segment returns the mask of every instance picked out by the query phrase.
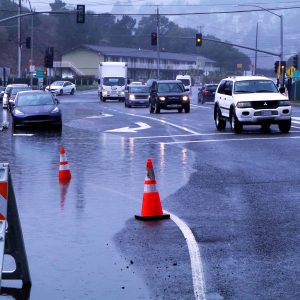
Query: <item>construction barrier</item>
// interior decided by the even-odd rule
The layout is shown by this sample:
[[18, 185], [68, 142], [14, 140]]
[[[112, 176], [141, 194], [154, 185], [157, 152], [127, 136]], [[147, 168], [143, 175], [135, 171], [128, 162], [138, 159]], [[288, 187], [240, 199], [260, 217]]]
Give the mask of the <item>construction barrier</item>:
[[[22, 280], [23, 286], [31, 287], [31, 281], [27, 259], [23, 237], [14, 191], [9, 166], [9, 164], [5, 163], [0, 163], [0, 266], [1, 270], [0, 277], [0, 287], [1, 285], [1, 280]], [[15, 261], [15, 270], [5, 271], [3, 268], [4, 255], [10, 255]]]
[[142, 206], [141, 215], [135, 215], [136, 219], [145, 221], [148, 220], [152, 220], [169, 219], [171, 215], [167, 214], [163, 214], [163, 212], [159, 194], [156, 187], [156, 182], [152, 160], [148, 158], [146, 168], [146, 175], [144, 183], [144, 188], [143, 201]]

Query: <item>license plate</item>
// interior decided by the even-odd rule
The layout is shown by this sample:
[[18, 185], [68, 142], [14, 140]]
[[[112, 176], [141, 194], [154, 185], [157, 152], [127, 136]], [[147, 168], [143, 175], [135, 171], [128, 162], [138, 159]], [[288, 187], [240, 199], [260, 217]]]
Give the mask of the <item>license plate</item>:
[[172, 104], [167, 106], [170, 108], [177, 108], [182, 106], [177, 104], [176, 104]]
[[265, 111], [261, 111], [261, 116], [272, 116], [272, 111], [268, 110], [263, 110]]

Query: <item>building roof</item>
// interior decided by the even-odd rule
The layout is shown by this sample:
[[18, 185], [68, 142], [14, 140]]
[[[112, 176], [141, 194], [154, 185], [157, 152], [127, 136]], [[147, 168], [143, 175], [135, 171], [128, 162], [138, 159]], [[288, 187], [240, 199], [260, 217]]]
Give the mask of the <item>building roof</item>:
[[[157, 52], [152, 50], [141, 49], [127, 48], [120, 47], [100, 46], [93, 45], [87, 44], [83, 44], [76, 49], [82, 48], [90, 50], [95, 52], [100, 53], [106, 56], [132, 57], [143, 58], [150, 58], [157, 59]], [[160, 59], [164, 59], [175, 60], [182, 62], [182, 61], [191, 62], [196, 62], [201, 56], [207, 62], [215, 63], [215, 61], [196, 54], [173, 53], [171, 52], [160, 52]]]

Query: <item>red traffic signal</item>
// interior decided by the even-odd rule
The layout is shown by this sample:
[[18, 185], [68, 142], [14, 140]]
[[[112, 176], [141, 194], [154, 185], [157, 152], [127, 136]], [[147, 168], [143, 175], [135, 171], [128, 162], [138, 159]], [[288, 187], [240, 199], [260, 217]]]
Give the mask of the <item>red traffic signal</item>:
[[156, 46], [157, 44], [157, 33], [156, 32], [152, 32], [151, 35], [151, 44], [152, 46]]

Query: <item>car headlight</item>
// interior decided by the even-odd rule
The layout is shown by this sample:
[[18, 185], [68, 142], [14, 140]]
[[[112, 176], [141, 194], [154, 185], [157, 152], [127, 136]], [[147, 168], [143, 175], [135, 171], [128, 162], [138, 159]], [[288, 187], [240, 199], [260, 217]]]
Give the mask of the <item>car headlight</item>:
[[120, 96], [122, 96], [126, 95], [125, 94], [124, 90], [123, 92], [122, 90], [120, 94], [122, 95]]
[[158, 98], [160, 99], [158, 100], [165, 101], [165, 97], [162, 96]]
[[24, 115], [24, 114], [21, 110], [17, 109], [15, 109], [14, 112], [15, 115], [18, 116]]
[[108, 92], [105, 90], [103, 90], [102, 93], [103, 96], [107, 96]]
[[129, 96], [129, 100], [135, 100], [135, 95], [134, 94], [130, 94]]
[[252, 107], [251, 102], [247, 101], [248, 102], [237, 102], [236, 107], [239, 108], [251, 108]]
[[189, 97], [185, 95], [185, 96], [182, 97], [183, 102], [184, 101], [188, 101], [189, 99]]
[[59, 112], [59, 108], [57, 107], [56, 107], [50, 112], [53, 113], [58, 113]]
[[290, 104], [289, 100], [282, 100], [279, 102], [279, 106], [290, 106]]

